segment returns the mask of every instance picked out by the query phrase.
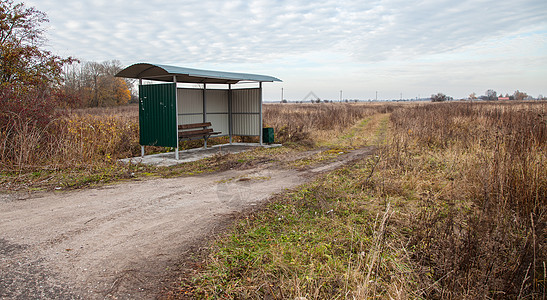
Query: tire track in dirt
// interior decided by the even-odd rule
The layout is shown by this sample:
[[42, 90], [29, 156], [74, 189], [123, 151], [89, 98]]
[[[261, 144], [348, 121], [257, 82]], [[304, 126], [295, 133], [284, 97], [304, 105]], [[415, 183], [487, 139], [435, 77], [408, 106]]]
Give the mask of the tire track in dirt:
[[17, 299], [41, 298], [92, 299], [145, 299], [154, 298], [162, 288], [162, 282], [169, 270], [192, 255], [191, 249], [212, 238], [212, 233], [225, 226], [232, 218], [233, 214], [261, 204], [273, 195], [295, 187], [311, 180], [318, 174], [336, 169], [349, 162], [369, 155], [374, 148], [363, 148], [339, 156], [335, 161], [303, 170], [297, 170], [265, 165], [247, 170], [233, 170], [200, 176], [138, 181], [84, 190], [24, 195], [0, 195], [0, 298]]

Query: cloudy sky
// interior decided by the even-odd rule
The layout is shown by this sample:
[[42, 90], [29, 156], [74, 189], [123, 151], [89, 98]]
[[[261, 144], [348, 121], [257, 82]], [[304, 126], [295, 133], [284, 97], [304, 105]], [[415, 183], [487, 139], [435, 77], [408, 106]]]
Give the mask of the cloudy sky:
[[436, 0], [418, 1], [396, 0], [364, 1], [329, 0], [291, 0], [219, 1], [197, 0], [32, 0], [25, 3], [47, 13], [50, 21], [47, 25], [48, 48], [63, 56], [72, 56], [88, 61], [120, 60], [123, 65], [146, 62], [215, 70], [263, 74], [278, 77], [285, 82], [265, 84], [265, 100], [280, 100], [282, 87], [287, 100], [302, 100], [311, 90], [322, 99], [338, 99], [342, 89], [344, 98], [375, 99], [395, 99], [425, 97], [440, 91], [456, 98], [466, 97], [473, 92], [482, 95], [488, 89], [511, 94], [517, 89], [533, 96], [547, 95], [547, 0]]

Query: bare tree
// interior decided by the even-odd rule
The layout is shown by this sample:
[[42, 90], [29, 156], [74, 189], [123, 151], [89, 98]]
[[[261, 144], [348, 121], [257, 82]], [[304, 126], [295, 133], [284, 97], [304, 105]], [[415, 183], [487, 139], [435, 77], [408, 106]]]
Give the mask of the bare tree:
[[486, 94], [486, 99], [489, 100], [497, 100], [497, 92], [491, 89], [490, 89], [488, 90], [487, 90], [485, 94]]
[[513, 96], [515, 100], [523, 100], [527, 98], [528, 97], [527, 93], [523, 92], [521, 92], [518, 90], [514, 92]]
[[131, 98], [131, 93], [133, 86], [131, 81], [115, 77], [115, 74], [122, 70], [121, 62], [114, 60], [100, 63], [96, 62], [86, 62], [65, 71], [65, 78], [67, 78], [65, 85], [65, 91], [72, 96], [67, 99], [73, 99], [71, 104], [66, 103], [70, 106], [84, 107], [88, 106], [93, 107], [111, 106], [127, 104]]
[[468, 96], [469, 101], [470, 100], [476, 100], [477, 98], [476, 93], [474, 92], [472, 93]]
[[434, 102], [443, 102], [448, 100], [449, 98], [449, 97], [442, 93], [438, 93], [436, 94], [432, 94], [431, 97], [431, 101]]

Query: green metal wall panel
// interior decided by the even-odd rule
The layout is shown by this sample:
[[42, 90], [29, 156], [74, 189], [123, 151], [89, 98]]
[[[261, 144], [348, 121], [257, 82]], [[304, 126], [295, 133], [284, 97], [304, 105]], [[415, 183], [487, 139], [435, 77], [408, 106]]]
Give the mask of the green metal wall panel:
[[176, 104], [176, 83], [170, 83], [168, 84], [161, 84], [139, 85], [139, 113], [140, 145], [151, 145], [167, 147], [177, 147]]

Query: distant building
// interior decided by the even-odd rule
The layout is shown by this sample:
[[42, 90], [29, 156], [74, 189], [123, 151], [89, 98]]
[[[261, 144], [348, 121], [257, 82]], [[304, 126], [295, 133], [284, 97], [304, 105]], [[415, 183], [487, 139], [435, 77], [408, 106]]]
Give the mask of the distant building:
[[498, 100], [510, 100], [510, 98], [508, 97], [498, 97]]

